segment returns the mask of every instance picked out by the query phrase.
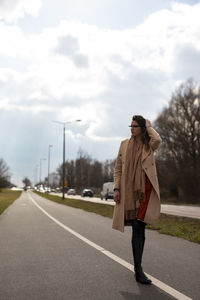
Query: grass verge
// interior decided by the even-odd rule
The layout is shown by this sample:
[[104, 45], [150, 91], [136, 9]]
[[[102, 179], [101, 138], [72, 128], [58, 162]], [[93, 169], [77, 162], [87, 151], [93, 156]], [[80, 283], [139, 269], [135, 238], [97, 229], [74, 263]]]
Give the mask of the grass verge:
[[[198, 219], [194, 219], [185, 217], [174, 216], [165, 214], [161, 214], [159, 221], [157, 226], [152, 226], [148, 225], [146, 229], [156, 230], [161, 233], [170, 235], [188, 240], [200, 244], [200, 222]], [[89, 212], [93, 212], [106, 217], [112, 218], [113, 212], [114, 207], [110, 205], [94, 203], [86, 201], [75, 199], [66, 198], [64, 201], [60, 196], [56, 196], [48, 194], [38, 192], [34, 192], [45, 198], [53, 201], [58, 203], [85, 210]]]
[[82, 209], [89, 212], [93, 212], [106, 217], [112, 218], [113, 214], [113, 208], [111, 205], [94, 203], [87, 201], [80, 200], [76, 199], [66, 198], [63, 200], [62, 199], [60, 196], [50, 195], [52, 194], [46, 194], [35, 191], [33, 191], [37, 194], [45, 198], [61, 204], [62, 204], [76, 208]]
[[165, 214], [161, 214], [159, 221], [157, 226], [152, 226], [148, 225], [147, 228], [149, 229], [156, 230], [161, 233], [163, 234], [167, 234], [173, 236], [178, 237], [200, 244], [200, 220], [184, 217], [176, 216]]
[[13, 191], [9, 189], [1, 189], [0, 192], [0, 214], [2, 214], [5, 209], [10, 205], [21, 195], [21, 191]]

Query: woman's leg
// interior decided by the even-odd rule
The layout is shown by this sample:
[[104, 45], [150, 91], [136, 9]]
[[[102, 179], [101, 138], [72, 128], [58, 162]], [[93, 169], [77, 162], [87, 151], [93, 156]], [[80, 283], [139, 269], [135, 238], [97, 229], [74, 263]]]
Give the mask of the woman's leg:
[[139, 220], [136, 219], [132, 221], [132, 248], [133, 252], [134, 264], [135, 276], [137, 281], [146, 284], [150, 284], [151, 282], [151, 280], [147, 278], [142, 269], [142, 258], [145, 240], [145, 228], [146, 224], [143, 222]]

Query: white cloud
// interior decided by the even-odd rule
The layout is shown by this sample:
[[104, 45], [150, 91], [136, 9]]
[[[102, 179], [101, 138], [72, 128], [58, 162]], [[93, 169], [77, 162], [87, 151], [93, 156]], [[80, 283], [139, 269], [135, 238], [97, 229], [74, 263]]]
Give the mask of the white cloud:
[[67, 36], [59, 38], [59, 44], [57, 48], [56, 47], [55, 52], [62, 55], [67, 56], [72, 59], [72, 60], [77, 67], [88, 67], [88, 58], [86, 55], [82, 55], [79, 51], [79, 48], [78, 39], [72, 36]]
[[[0, 83], [1, 87], [0, 108], [23, 110], [31, 113], [48, 112], [54, 112], [55, 116], [63, 120], [78, 116], [91, 124], [84, 134], [92, 139], [121, 138], [126, 132], [118, 125], [119, 120], [127, 125], [127, 117], [138, 112], [145, 115], [149, 118], [155, 118], [159, 111], [169, 98], [177, 82], [193, 76], [198, 80], [198, 72], [194, 70], [195, 60], [199, 56], [200, 46], [199, 34], [200, 30], [200, 19], [196, 17], [200, 12], [200, 4], [193, 5], [173, 4], [170, 10], [164, 10], [153, 13], [140, 25], [133, 29], [121, 30], [105, 30], [76, 21], [63, 20], [58, 26], [44, 29], [40, 34], [31, 34], [27, 35], [17, 26], [10, 26], [0, 23], [0, 30], [2, 41], [0, 52], [2, 59], [7, 59], [12, 67], [10, 60], [21, 60], [27, 68], [21, 70], [10, 67], [0, 69]], [[187, 64], [184, 63], [187, 56]]]
[[1, 0], [0, 3], [0, 19], [4, 20], [7, 22], [15, 22], [19, 19], [24, 17], [25, 14], [28, 14], [35, 17], [37, 16], [42, 4], [42, 0], [33, 0], [35, 1], [29, 0]]
[[[192, 5], [174, 3], [170, 9], [159, 10], [151, 14], [137, 27], [120, 30], [98, 28], [79, 21], [64, 19], [52, 27], [39, 28], [38, 33], [28, 33], [21, 24], [27, 24], [28, 18], [23, 22], [16, 22], [25, 16], [37, 16], [42, 1], [0, 1], [0, 34], [1, 38], [0, 57], [0, 96], [1, 126], [6, 129], [0, 137], [0, 141], [2, 154], [8, 163], [14, 166], [18, 173], [23, 172], [33, 172], [33, 164], [39, 161], [41, 157], [46, 156], [48, 143], [53, 144], [54, 170], [62, 159], [62, 131], [60, 127], [53, 124], [52, 120], [68, 121], [82, 118], [82, 122], [67, 127], [66, 137], [67, 143], [67, 158], [74, 158], [80, 146], [95, 158], [102, 159], [115, 157], [120, 140], [128, 136], [130, 131], [128, 125], [133, 114], [142, 114], [150, 120], [155, 119], [162, 108], [168, 101], [177, 84], [191, 77], [200, 80], [199, 66], [200, 48], [200, 4]], [[46, 16], [43, 10], [42, 17]]]

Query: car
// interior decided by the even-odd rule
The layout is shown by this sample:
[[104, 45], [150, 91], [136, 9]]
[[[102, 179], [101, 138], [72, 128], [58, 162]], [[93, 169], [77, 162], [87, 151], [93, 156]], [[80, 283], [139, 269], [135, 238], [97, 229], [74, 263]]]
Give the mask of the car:
[[89, 197], [93, 197], [93, 191], [90, 189], [84, 189], [82, 192], [82, 197], [88, 196]]
[[51, 192], [51, 188], [50, 187], [46, 187], [44, 188], [45, 192], [46, 193], [50, 193]]
[[103, 187], [101, 193], [101, 199], [102, 201], [105, 197], [105, 200], [109, 199], [113, 199], [114, 197], [114, 192], [113, 190], [114, 186], [114, 182], [107, 182], [103, 184]]
[[75, 189], [70, 189], [67, 191], [67, 195], [76, 195], [76, 193]]

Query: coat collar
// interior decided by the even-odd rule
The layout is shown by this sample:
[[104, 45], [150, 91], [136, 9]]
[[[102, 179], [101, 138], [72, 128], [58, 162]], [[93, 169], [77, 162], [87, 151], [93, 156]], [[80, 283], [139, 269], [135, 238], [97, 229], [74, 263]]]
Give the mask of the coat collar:
[[[143, 145], [142, 154], [142, 162], [146, 159], [150, 152], [150, 149], [147, 150], [145, 149], [145, 145]], [[126, 149], [127, 151], [128, 144], [130, 140], [130, 138], [125, 141], [127, 141], [126, 144]]]

